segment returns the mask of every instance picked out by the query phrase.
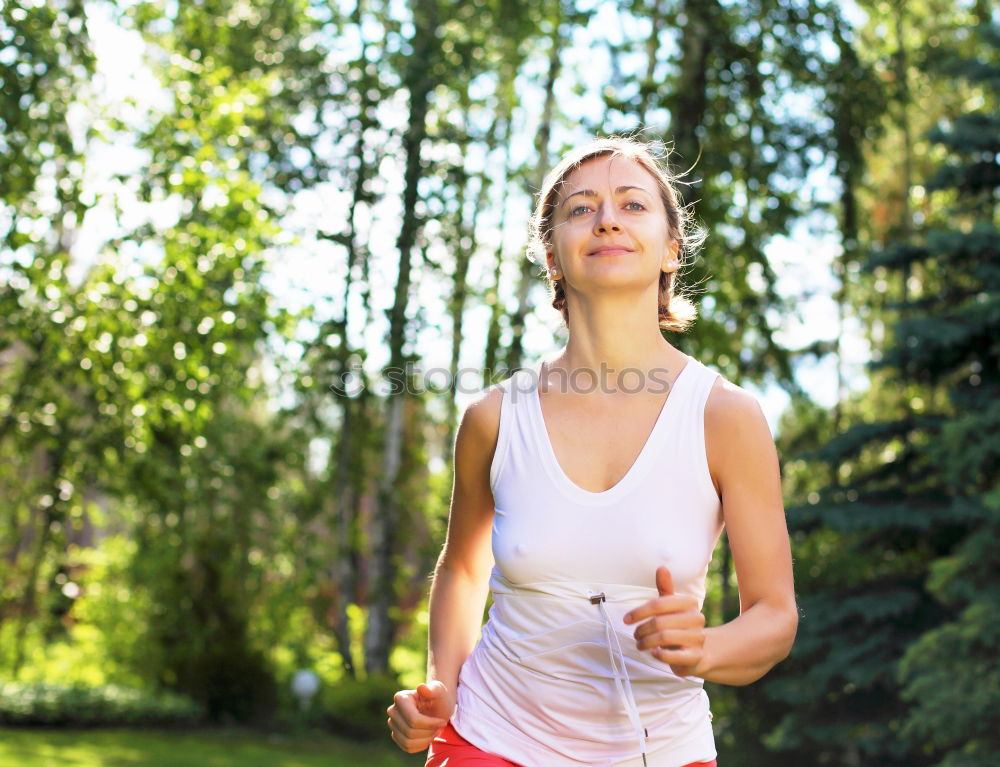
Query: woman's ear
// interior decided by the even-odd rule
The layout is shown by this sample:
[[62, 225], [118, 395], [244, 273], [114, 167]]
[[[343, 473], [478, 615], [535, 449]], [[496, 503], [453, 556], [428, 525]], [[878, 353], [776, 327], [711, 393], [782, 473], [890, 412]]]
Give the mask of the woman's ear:
[[676, 240], [671, 240], [668, 244], [661, 263], [661, 270], [668, 273], [676, 271], [679, 268], [678, 255], [680, 243]]
[[552, 251], [546, 251], [546, 265], [549, 276], [554, 279], [560, 277], [560, 271], [558, 266], [555, 261], [554, 256]]

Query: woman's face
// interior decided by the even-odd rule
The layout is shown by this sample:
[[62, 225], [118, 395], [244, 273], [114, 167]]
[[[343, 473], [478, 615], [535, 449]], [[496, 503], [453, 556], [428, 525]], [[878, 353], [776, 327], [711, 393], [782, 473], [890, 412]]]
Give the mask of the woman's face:
[[659, 279], [659, 272], [676, 270], [677, 243], [670, 238], [666, 214], [656, 181], [646, 169], [631, 159], [607, 155], [589, 160], [567, 175], [557, 197], [552, 222], [551, 246], [547, 258], [549, 267], [556, 267], [567, 284], [581, 290], [592, 283], [607, 287], [644, 286]]

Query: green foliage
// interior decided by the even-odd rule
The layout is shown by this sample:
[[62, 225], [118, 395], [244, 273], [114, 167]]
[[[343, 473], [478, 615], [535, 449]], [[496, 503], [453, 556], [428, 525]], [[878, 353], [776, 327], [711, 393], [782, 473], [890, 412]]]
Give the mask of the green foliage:
[[142, 685], [144, 675], [138, 670], [147, 666], [152, 659], [149, 647], [142, 640], [151, 607], [141, 589], [136, 588], [130, 570], [138, 548], [135, 540], [123, 535], [110, 535], [91, 548], [74, 547], [71, 553], [82, 591], [72, 605], [73, 622], [63, 642], [46, 646], [43, 659], [33, 660], [27, 668], [38, 672], [40, 681], [72, 681], [70, 676], [51, 667], [49, 658], [61, 649], [75, 670], [85, 669], [91, 674], [92, 684], [114, 683], [135, 686]]
[[[933, 188], [953, 187], [957, 193], [954, 213], [957, 222], [974, 221], [965, 231], [939, 232], [928, 244], [923, 260], [929, 264], [957, 262], [962, 268], [941, 295], [926, 302], [926, 315], [937, 325], [952, 329], [944, 336], [953, 339], [953, 347], [932, 356], [923, 349], [942, 345], [918, 343], [910, 355], [901, 358], [928, 379], [948, 386], [954, 414], [941, 433], [941, 441], [927, 448], [942, 467], [941, 483], [946, 491], [979, 508], [981, 521], [971, 526], [963, 541], [932, 563], [927, 587], [946, 611], [946, 618], [908, 648], [899, 665], [903, 699], [912, 705], [901, 733], [912, 743], [932, 746], [941, 766], [989, 762], [1000, 758], [1000, 735], [996, 727], [996, 712], [1000, 706], [1000, 679], [995, 660], [1000, 647], [1000, 559], [996, 544], [1000, 523], [1000, 407], [1000, 285], [993, 275], [1000, 255], [996, 197], [1000, 176], [995, 169], [1000, 125], [1000, 27], [982, 26], [974, 34], [981, 45], [975, 57], [954, 56], [954, 62], [967, 62], [964, 72], [976, 82], [990, 83], [982, 110], [958, 116], [949, 129], [939, 129], [934, 137], [951, 150], [946, 172], [937, 174], [928, 184]], [[902, 338], [937, 338], [940, 327], [918, 336], [921, 329], [911, 322], [900, 326]], [[978, 128], [994, 138], [988, 147], [964, 139], [966, 132]]]
[[408, 622], [404, 631], [394, 646], [390, 659], [390, 668], [398, 677], [400, 686], [412, 689], [418, 684], [426, 681], [428, 629], [429, 618], [426, 595], [414, 612], [412, 620]]
[[329, 728], [339, 735], [361, 741], [373, 741], [382, 740], [388, 736], [386, 709], [392, 702], [394, 694], [401, 688], [399, 679], [394, 676], [373, 676], [363, 680], [346, 680], [320, 693], [320, 703], [326, 715]]
[[[57, 0], [45, 3], [20, 2], [12, 0], [0, 7], [0, 42], [3, 52], [0, 62], [0, 206], [19, 206], [36, 195], [39, 176], [46, 175], [45, 167], [65, 163], [79, 155], [79, 141], [75, 142], [67, 120], [67, 114], [83, 81], [93, 73], [94, 59], [86, 30], [84, 4], [75, 0]], [[78, 186], [67, 179], [54, 190], [60, 202], [82, 216]], [[1, 243], [15, 247], [32, 239], [13, 227], [2, 233]]]
[[1000, 521], [1000, 494], [996, 490], [987, 501], [993, 514], [992, 519], [967, 537], [951, 556], [934, 561], [929, 580], [930, 587], [942, 604], [950, 608], [949, 619], [923, 636], [908, 648], [899, 665], [903, 699], [913, 705], [902, 732], [910, 741], [930, 744], [944, 755], [941, 765], [951, 767], [976, 760], [988, 761], [1000, 754], [1000, 739], [996, 727], [996, 713], [1000, 706], [1000, 669], [995, 661], [1000, 644], [1000, 557], [996, 552]]
[[[880, 350], [865, 417], [836, 436], [804, 447], [799, 456], [833, 480], [802, 494], [788, 511], [801, 559], [808, 563], [808, 578], [800, 583], [803, 620], [791, 661], [767, 683], [768, 694], [794, 705], [767, 739], [778, 750], [819, 763], [925, 765], [988, 764], [1000, 757], [995, 713], [1000, 705], [995, 659], [1000, 646], [1000, 625], [996, 620], [1000, 571], [996, 550], [1000, 457], [997, 402], [1000, 398], [1000, 284], [994, 276], [998, 242], [995, 194], [1000, 178], [995, 172], [1000, 111], [995, 89], [984, 88], [975, 95], [982, 108], [974, 116], [951, 115], [927, 136], [947, 147], [946, 172], [930, 173], [926, 188], [944, 196], [940, 221], [930, 223], [925, 231], [873, 251], [868, 268], [897, 272], [906, 287], [882, 308], [899, 312], [893, 335]], [[986, 64], [997, 70], [996, 31], [989, 29], [975, 50], [977, 82], [992, 82]], [[975, 142], [961, 138], [971, 129], [983, 132]]]
[[143, 690], [113, 685], [98, 687], [64, 686], [41, 683], [0, 683], [0, 725], [9, 726], [107, 727], [118, 726], [190, 726], [200, 724], [206, 715], [204, 709], [185, 696], [166, 692], [156, 694]]
[[[18, 681], [83, 685], [94, 687], [110, 684], [138, 687], [143, 686], [144, 676], [137, 671], [150, 662], [149, 647], [140, 641], [150, 606], [134, 586], [129, 571], [136, 549], [135, 541], [121, 535], [110, 535], [90, 549], [72, 545], [67, 553], [69, 569], [75, 575], [63, 585], [80, 590], [71, 602], [70, 618], [47, 636], [31, 631], [26, 642], [25, 660], [17, 677]], [[0, 669], [13, 668], [16, 645], [16, 622], [0, 623]]]
[[71, 129], [68, 120], [70, 108], [92, 72], [93, 64], [81, 2], [38, 3], [6, 2], [0, 10], [0, 261], [0, 352], [5, 357], [0, 369], [0, 495], [4, 500], [4, 530], [0, 540], [0, 628], [6, 640], [0, 654], [15, 667], [23, 664], [28, 635], [48, 641], [58, 636], [71, 600], [57, 589], [47, 589], [44, 584], [68, 577], [61, 561], [50, 553], [66, 546], [66, 532], [79, 524], [81, 478], [87, 462], [69, 424], [83, 421], [78, 392], [63, 385], [77, 364], [64, 339], [62, 324], [71, 316], [63, 270], [68, 261], [66, 232], [79, 224], [88, 205], [81, 191], [83, 144], [88, 131]]
[[1000, 645], [1000, 605], [995, 592], [964, 607], [955, 619], [926, 634], [909, 648], [899, 668], [904, 684], [903, 699], [914, 704], [902, 735], [917, 742], [925, 742], [937, 747], [992, 755], [996, 753], [997, 740], [993, 718], [1000, 700], [1000, 671], [993, 659], [996, 648]]
[[[611, 44], [596, 12], [569, 2], [355, 4], [152, 1], [102, 6], [122, 28], [141, 32], [148, 65], [164, 87], [165, 109], [140, 114], [128, 103], [99, 116], [92, 100], [94, 61], [82, 2], [46, 3], [6, 2], [0, 17], [0, 670], [20, 682], [78, 684], [67, 693], [30, 693], [110, 717], [114, 686], [181, 691], [212, 719], [254, 721], [293, 707], [287, 681], [301, 667], [316, 669], [324, 684], [316, 711], [352, 737], [385, 738], [384, 710], [397, 686], [413, 686], [424, 675], [427, 577], [443, 533], [453, 473], [437, 461], [452, 437], [433, 395], [409, 398], [395, 424], [364, 370], [362, 391], [334, 398], [329, 387], [380, 355], [370, 345], [387, 276], [400, 273], [392, 348], [411, 362], [434, 313], [405, 299], [445, 293], [458, 358], [466, 296], [486, 297], [493, 316], [489, 343], [520, 350], [524, 316], [507, 317], [511, 227], [522, 228], [527, 196], [550, 149], [592, 133], [646, 126], [646, 136], [675, 140], [677, 171], [697, 162], [683, 191], [712, 236], [687, 278], [705, 292], [697, 330], [681, 340], [737, 381], [778, 379], [794, 390], [791, 356], [774, 331], [795, 306], [781, 299], [765, 246], [802, 215], [829, 209], [841, 213], [843, 301], [854, 300], [858, 319], [893, 336], [877, 340], [871, 390], [827, 413], [797, 393], [781, 428], [803, 620], [793, 657], [760, 686], [712, 690], [722, 759], [753, 767], [784, 759], [794, 763], [969, 764], [998, 752], [989, 717], [998, 707], [989, 661], [996, 648], [995, 480], [998, 464], [996, 172], [995, 27], [974, 38], [950, 28], [978, 11], [933, 0], [894, 5], [862, 3], [870, 22], [854, 30], [835, 2], [620, 3], [623, 41]], [[317, 279], [300, 315], [281, 309], [272, 290], [288, 255], [317, 255]], [[373, 502], [393, 444], [401, 445], [387, 508], [386, 589], [373, 588]], [[89, 140], [137, 148], [143, 159], [102, 191], [87, 187]], [[98, 202], [116, 215], [99, 259], [71, 280], [84, 213]], [[362, 644], [375, 601], [385, 596], [395, 679], [350, 680], [385, 659]], [[734, 612], [730, 562], [720, 548], [707, 603], [715, 623]], [[580, 34], [593, 34], [612, 56], [609, 83], [573, 58]], [[801, 196], [804, 179], [832, 161], [843, 195]], [[904, 141], [921, 189], [895, 191]], [[487, 251], [496, 258], [494, 286], [472, 281]], [[554, 74], [552, 112], [535, 119], [547, 74]], [[899, 137], [907, 108], [924, 135]], [[862, 246], [896, 237], [861, 266]], [[837, 343], [820, 340], [800, 356], [825, 355]], [[519, 312], [532, 302], [524, 279], [516, 285]], [[929, 71], [906, 76], [908, 52]]]

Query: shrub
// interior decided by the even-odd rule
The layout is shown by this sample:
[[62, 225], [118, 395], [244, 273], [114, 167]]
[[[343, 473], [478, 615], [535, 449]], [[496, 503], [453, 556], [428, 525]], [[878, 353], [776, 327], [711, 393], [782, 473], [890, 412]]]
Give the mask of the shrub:
[[87, 727], [110, 726], [189, 726], [201, 723], [205, 716], [203, 708], [186, 697], [172, 693], [154, 693], [116, 685], [108, 685], [99, 687], [65, 686], [42, 683], [0, 683], [0, 725], [13, 726], [70, 726]]
[[361, 681], [345, 679], [335, 686], [327, 689], [321, 694], [321, 704], [325, 710], [329, 727], [334, 733], [359, 741], [383, 740], [389, 737], [386, 710], [393, 700], [393, 696], [401, 687], [398, 679], [391, 676], [377, 676]]

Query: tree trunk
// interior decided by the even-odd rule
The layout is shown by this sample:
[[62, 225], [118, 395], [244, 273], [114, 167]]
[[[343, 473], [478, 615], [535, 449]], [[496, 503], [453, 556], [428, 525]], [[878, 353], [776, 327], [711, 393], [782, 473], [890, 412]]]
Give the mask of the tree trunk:
[[45, 451], [50, 467], [47, 472], [53, 483], [51, 494], [52, 501], [48, 507], [41, 511], [40, 516], [42, 522], [25, 585], [25, 594], [19, 609], [19, 621], [15, 640], [15, 653], [11, 677], [15, 680], [24, 661], [24, 648], [28, 624], [32, 620], [37, 598], [37, 581], [51, 538], [52, 523], [58, 518], [54, 511], [61, 502], [59, 489], [55, 483], [61, 474], [65, 456], [64, 452]]
[[[902, 160], [902, 179], [900, 220], [897, 240], [909, 242], [912, 232], [910, 206], [910, 193], [912, 185], [912, 139], [909, 115], [910, 97], [908, 83], [908, 60], [906, 48], [904, 21], [905, 5], [901, 0], [897, 0], [893, 5], [897, 50], [893, 57], [899, 104], [899, 126], [903, 137]], [[908, 306], [909, 284], [912, 271], [908, 260], [901, 271], [901, 318], [905, 318], [909, 315]], [[900, 345], [901, 356], [900, 375], [904, 383], [910, 379], [910, 366], [906, 342]], [[903, 397], [901, 404], [907, 417], [912, 414], [908, 397]]]
[[405, 165], [403, 204], [403, 219], [397, 245], [400, 260], [394, 302], [389, 319], [389, 360], [385, 379], [396, 380], [387, 394], [383, 467], [378, 482], [372, 523], [371, 596], [364, 642], [366, 669], [369, 674], [386, 673], [389, 655], [397, 624], [389, 613], [396, 602], [396, 568], [394, 562], [397, 522], [407, 511], [397, 497], [396, 488], [403, 448], [404, 397], [408, 396], [403, 372], [405, 368], [404, 344], [407, 326], [407, 312], [411, 275], [411, 254], [420, 224], [415, 213], [421, 172], [421, 150], [426, 134], [426, 123], [434, 53], [436, 49], [437, 0], [417, 0], [413, 9], [415, 32], [407, 79], [410, 101], [409, 125], [404, 137]]
[[487, 294], [487, 302], [490, 307], [490, 319], [488, 328], [484, 358], [483, 388], [487, 387], [493, 383], [493, 379], [497, 374], [496, 366], [498, 362], [501, 327], [501, 320], [504, 310], [500, 297], [502, 270], [504, 259], [504, 244], [503, 239], [506, 226], [506, 214], [509, 184], [511, 175], [511, 162], [510, 139], [511, 122], [509, 112], [503, 115], [503, 126], [501, 142], [505, 149], [504, 168], [500, 204], [500, 218], [499, 225], [500, 239], [496, 248], [493, 284]]
[[[845, 330], [845, 319], [852, 303], [849, 287], [849, 265], [858, 259], [859, 234], [856, 195], [855, 190], [858, 176], [863, 169], [863, 155], [858, 139], [864, 127], [856, 124], [849, 96], [858, 67], [857, 54], [838, 21], [835, 32], [840, 53], [837, 89], [837, 113], [835, 135], [837, 159], [837, 174], [841, 184], [840, 228], [842, 243], [842, 255], [832, 264], [839, 284], [834, 298], [837, 306], [838, 330], [834, 344], [834, 353], [837, 370], [837, 398], [833, 412], [833, 432], [840, 435], [845, 427], [843, 409], [848, 397], [842, 343]], [[831, 461], [831, 486], [840, 485], [840, 468], [843, 461]]]
[[[687, 0], [684, 7], [687, 22], [684, 27], [680, 45], [682, 53], [679, 76], [674, 91], [671, 114], [671, 132], [679, 158], [687, 168], [694, 164], [700, 152], [700, 129], [703, 124], [708, 102], [707, 90], [709, 62], [711, 51], [712, 16], [716, 8], [716, 0]], [[689, 194], [697, 196], [697, 185], [691, 185]]]
[[[467, 182], [464, 178], [457, 196], [459, 200], [458, 221], [459, 242], [456, 247], [456, 263], [453, 278], [453, 291], [449, 305], [452, 328], [450, 371], [451, 386], [448, 393], [445, 436], [443, 448], [444, 455], [449, 455], [454, 441], [458, 416], [458, 407], [456, 399], [464, 315], [469, 290], [467, 277], [471, 260], [478, 248], [479, 213], [487, 207], [490, 186], [486, 172], [478, 176], [479, 183], [470, 223], [465, 224], [465, 198]], [[486, 152], [495, 150], [498, 124], [501, 118], [497, 117], [493, 121], [485, 137]], [[461, 244], [467, 237], [469, 244], [467, 248]]]
[[[563, 41], [568, 38], [560, 23], [556, 25], [552, 36], [548, 71], [545, 88], [545, 98], [542, 118], [536, 142], [537, 163], [536, 170], [529, 193], [533, 196], [540, 188], [549, 168], [549, 146], [555, 101], [554, 86], [559, 74]], [[516, 297], [516, 309], [511, 319], [512, 333], [511, 345], [508, 350], [506, 364], [509, 370], [517, 369], [521, 364], [523, 357], [523, 346], [522, 339], [526, 317], [530, 308], [529, 303], [530, 289], [537, 279], [535, 270], [544, 268], [544, 264], [536, 265], [524, 259], [519, 259], [521, 268]]]
[[647, 58], [646, 71], [640, 86], [640, 98], [636, 112], [642, 126], [646, 126], [650, 98], [657, 88], [654, 79], [657, 60], [657, 53], [659, 49], [659, 38], [665, 22], [660, 0], [655, 0], [649, 14], [651, 25], [651, 29], [645, 45]]
[[[341, 422], [334, 455], [332, 526], [335, 544], [334, 561], [331, 570], [334, 586], [331, 602], [327, 609], [327, 623], [333, 632], [345, 671], [352, 679], [357, 677], [357, 665], [353, 654], [347, 606], [354, 600], [357, 589], [355, 531], [361, 494], [356, 490], [364, 485], [365, 476], [353, 476], [352, 468], [363, 472], [363, 463], [352, 460], [357, 450], [364, 450], [363, 441], [358, 438], [365, 426], [361, 399], [347, 396], [348, 366], [353, 350], [349, 339], [350, 315], [350, 299], [354, 286], [354, 268], [359, 259], [366, 267], [368, 260], [367, 244], [361, 241], [356, 226], [358, 205], [368, 196], [366, 185], [371, 173], [366, 170], [364, 137], [366, 129], [375, 125], [369, 116], [369, 108], [373, 103], [367, 87], [359, 87], [358, 119], [362, 126], [354, 146], [353, 155], [357, 170], [354, 180], [352, 200], [347, 221], [348, 229], [342, 238], [347, 250], [347, 271], [342, 296], [342, 313], [335, 326], [340, 339], [335, 357], [340, 366], [335, 375], [341, 376], [340, 388]], [[352, 13], [352, 21], [359, 30], [363, 22], [363, 3], [358, 2]], [[363, 40], [358, 62], [362, 67], [368, 58], [368, 42]]]
[[[455, 265], [452, 277], [452, 292], [448, 304], [448, 310], [451, 323], [451, 342], [449, 366], [449, 388], [447, 394], [444, 443], [443, 454], [447, 455], [450, 450], [455, 433], [457, 416], [457, 403], [456, 398], [459, 370], [464, 313], [468, 290], [467, 279], [470, 261], [476, 245], [476, 221], [479, 208], [482, 201], [482, 194], [478, 194], [476, 207], [470, 228], [465, 226], [466, 197], [469, 178], [463, 173], [459, 181], [455, 193], [458, 204], [456, 215], [456, 240], [453, 244], [455, 255]], [[468, 248], [462, 245], [467, 236], [471, 241]], [[481, 189], [486, 187], [486, 179], [481, 178]]]

